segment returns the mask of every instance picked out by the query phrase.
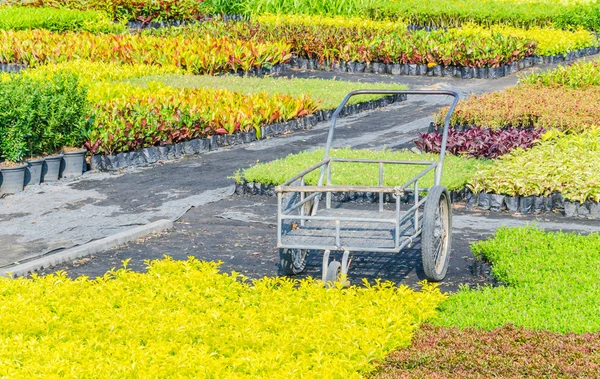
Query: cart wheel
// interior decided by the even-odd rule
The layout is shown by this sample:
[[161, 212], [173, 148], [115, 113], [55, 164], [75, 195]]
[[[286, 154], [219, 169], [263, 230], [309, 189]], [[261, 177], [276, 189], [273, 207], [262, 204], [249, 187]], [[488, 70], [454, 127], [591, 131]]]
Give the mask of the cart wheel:
[[424, 272], [427, 279], [431, 281], [439, 281], [443, 280], [447, 272], [451, 248], [452, 232], [452, 218], [450, 200], [448, 192], [445, 187], [437, 185], [430, 188], [425, 203], [423, 215], [422, 235], [421, 239], [422, 251], [422, 260]]
[[279, 249], [280, 263], [280, 270], [282, 275], [295, 275], [299, 274], [303, 272], [306, 266], [307, 260], [308, 250], [304, 249]]
[[334, 283], [339, 281], [341, 277], [342, 272], [341, 268], [341, 264], [339, 261], [333, 260], [333, 261], [329, 263], [326, 275], [326, 279], [325, 281], [327, 285], [331, 285], [331, 283]]

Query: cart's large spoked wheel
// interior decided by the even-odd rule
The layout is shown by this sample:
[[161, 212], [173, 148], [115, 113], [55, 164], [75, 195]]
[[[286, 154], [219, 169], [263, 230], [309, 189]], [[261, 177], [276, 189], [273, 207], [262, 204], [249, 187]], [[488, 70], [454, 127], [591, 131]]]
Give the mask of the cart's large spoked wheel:
[[280, 270], [282, 275], [297, 275], [303, 272], [306, 266], [307, 260], [308, 250], [304, 249], [279, 249], [280, 263]]
[[452, 235], [451, 231], [452, 227], [452, 219], [450, 198], [448, 192], [444, 186], [433, 186], [428, 192], [423, 214], [422, 237], [422, 259], [424, 272], [427, 279], [431, 281], [442, 281], [446, 275], [450, 256]]

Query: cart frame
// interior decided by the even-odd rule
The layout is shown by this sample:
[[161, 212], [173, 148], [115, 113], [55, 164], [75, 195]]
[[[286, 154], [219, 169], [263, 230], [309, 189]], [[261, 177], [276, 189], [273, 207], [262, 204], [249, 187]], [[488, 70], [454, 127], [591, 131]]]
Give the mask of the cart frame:
[[[419, 186], [420, 179], [435, 169], [434, 186], [440, 186], [451, 115], [459, 99], [458, 95], [455, 91], [435, 90], [358, 90], [349, 93], [333, 113], [327, 139], [323, 160], [276, 187], [277, 201], [277, 248], [285, 249], [325, 250], [323, 268], [325, 269], [329, 251], [344, 251], [344, 260], [348, 261], [348, 251], [362, 251], [386, 253], [397, 253], [409, 245], [422, 234], [420, 208], [426, 202], [429, 188]], [[366, 94], [387, 95], [425, 95], [452, 96], [453, 100], [445, 117], [439, 161], [404, 161], [331, 158], [330, 152], [338, 116], [351, 97]], [[325, 194], [325, 209], [331, 209], [332, 197], [333, 192], [363, 192], [378, 193], [379, 212], [383, 215], [384, 207], [384, 194], [390, 194], [395, 200], [395, 208], [394, 217], [363, 217], [319, 216], [319, 203]], [[344, 243], [341, 234], [342, 226], [344, 222], [362, 223], [368, 229], [371, 224], [394, 224], [393, 247], [352, 246]], [[355, 163], [379, 166], [378, 186], [361, 186], [335, 185], [331, 183], [332, 163]], [[289, 243], [285, 237], [288, 231], [284, 229], [284, 222], [290, 220], [298, 220], [297, 228], [303, 228], [308, 221], [330, 222], [335, 225], [334, 244], [305, 243], [299, 244]], [[390, 165], [415, 165], [424, 167], [416, 176], [400, 186], [385, 186], [385, 168]], [[309, 186], [305, 185], [305, 175], [320, 169], [319, 179], [317, 185]], [[401, 197], [412, 196], [414, 204], [408, 210], [401, 212]], [[284, 198], [286, 194], [295, 195], [296, 200], [284, 207]], [[405, 234], [412, 228], [412, 233]], [[341, 271], [348, 271], [343, 267]]]

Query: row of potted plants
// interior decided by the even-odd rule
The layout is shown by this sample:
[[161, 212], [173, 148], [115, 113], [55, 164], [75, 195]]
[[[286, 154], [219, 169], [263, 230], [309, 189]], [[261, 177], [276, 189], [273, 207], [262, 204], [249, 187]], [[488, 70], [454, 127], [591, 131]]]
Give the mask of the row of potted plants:
[[85, 170], [85, 158], [87, 150], [76, 148], [65, 148], [63, 151], [55, 155], [43, 157], [36, 157], [18, 162], [9, 162], [5, 161], [0, 164], [0, 194], [11, 194], [21, 192], [26, 186], [33, 185], [37, 185], [43, 182], [55, 182], [61, 179], [73, 179], [82, 175]]
[[87, 87], [81, 86], [77, 76], [73, 74], [59, 74], [43, 79], [39, 79], [19, 74], [12, 74], [0, 81], [0, 153], [3, 159], [0, 163], [0, 170], [2, 181], [0, 192], [11, 193], [22, 191], [24, 185], [37, 184], [41, 181], [57, 181], [61, 172], [61, 163], [63, 177], [73, 177], [82, 173], [85, 152], [81, 148], [88, 129], [87, 120], [88, 110]]

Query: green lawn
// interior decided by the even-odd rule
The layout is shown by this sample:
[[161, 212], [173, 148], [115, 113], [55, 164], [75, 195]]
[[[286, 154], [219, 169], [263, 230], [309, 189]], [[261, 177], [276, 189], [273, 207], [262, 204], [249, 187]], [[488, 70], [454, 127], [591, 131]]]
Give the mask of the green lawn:
[[[238, 182], [244, 179], [250, 182], [259, 182], [265, 184], [281, 184], [295, 175], [319, 162], [323, 159], [324, 149], [293, 154], [281, 159], [266, 163], [260, 163], [248, 169], [237, 172], [235, 176]], [[449, 190], [461, 189], [479, 168], [490, 165], [490, 161], [446, 155], [442, 182]], [[337, 184], [360, 185], [378, 185], [379, 171], [378, 165], [369, 165], [354, 163], [334, 163], [332, 171], [332, 183]], [[438, 160], [438, 154], [419, 154], [404, 150], [400, 151], [386, 150], [356, 150], [348, 148], [332, 150], [331, 157], [371, 159], [430, 161]], [[425, 166], [386, 165], [385, 172], [385, 185], [400, 185], [408, 181], [422, 170]], [[419, 186], [431, 186], [433, 182], [433, 171], [425, 176]], [[306, 176], [307, 184], [316, 184], [318, 177], [318, 170]]]

